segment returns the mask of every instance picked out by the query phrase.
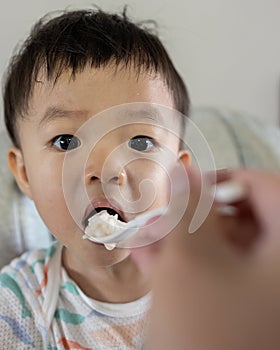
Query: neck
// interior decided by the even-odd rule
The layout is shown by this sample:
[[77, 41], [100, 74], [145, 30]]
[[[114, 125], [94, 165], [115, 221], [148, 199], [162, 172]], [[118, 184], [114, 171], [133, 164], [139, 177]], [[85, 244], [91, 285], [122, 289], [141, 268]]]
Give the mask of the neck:
[[142, 273], [134, 262], [129, 256], [122, 261], [112, 266], [88, 268], [80, 269], [76, 268], [74, 263], [69, 259], [65, 249], [62, 257], [63, 265], [69, 276], [72, 280], [76, 282], [80, 289], [90, 298], [100, 301], [112, 303], [124, 303], [133, 301], [147, 294], [150, 290], [151, 286], [149, 278]]

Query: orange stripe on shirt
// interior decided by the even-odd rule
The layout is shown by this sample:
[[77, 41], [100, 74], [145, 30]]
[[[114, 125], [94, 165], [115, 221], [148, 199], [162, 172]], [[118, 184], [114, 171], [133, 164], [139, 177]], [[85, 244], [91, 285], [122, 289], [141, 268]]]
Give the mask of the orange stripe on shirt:
[[66, 350], [73, 349], [89, 350], [93, 350], [94, 349], [85, 347], [78, 343], [74, 341], [69, 340], [65, 338], [61, 338], [58, 342], [58, 344], [63, 344]]
[[43, 272], [44, 276], [42, 280], [40, 285], [40, 289], [36, 290], [36, 294], [37, 296], [41, 295], [42, 291], [43, 288], [47, 285], [48, 279], [48, 265], [46, 265], [44, 266], [44, 270]]

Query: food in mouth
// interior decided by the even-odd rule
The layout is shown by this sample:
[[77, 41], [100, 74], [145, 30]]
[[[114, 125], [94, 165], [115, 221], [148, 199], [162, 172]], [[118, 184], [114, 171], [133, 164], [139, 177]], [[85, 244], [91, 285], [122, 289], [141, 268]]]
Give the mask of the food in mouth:
[[[118, 214], [110, 210], [114, 214], [109, 214], [108, 210], [103, 210], [91, 216], [88, 220], [88, 223], [85, 229], [85, 234], [83, 235], [83, 239], [87, 239], [91, 240], [91, 238], [97, 239], [115, 234], [120, 232], [126, 227], [127, 223], [120, 220]], [[111, 250], [115, 248], [116, 244], [108, 243], [104, 245], [106, 249]]]

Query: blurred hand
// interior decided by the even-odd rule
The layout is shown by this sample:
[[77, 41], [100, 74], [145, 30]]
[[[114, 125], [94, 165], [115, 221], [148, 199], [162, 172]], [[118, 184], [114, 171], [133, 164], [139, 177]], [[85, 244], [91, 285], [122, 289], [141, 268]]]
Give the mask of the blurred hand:
[[[222, 216], [217, 209], [219, 205], [215, 203], [206, 219], [194, 234], [189, 234], [188, 229], [201, 195], [202, 176], [190, 167], [187, 171], [190, 183], [190, 197], [184, 217], [168, 236], [153, 246], [137, 250], [132, 253], [143, 269], [149, 267], [153, 274], [154, 294], [149, 342], [149, 349], [165, 349], [220, 350], [275, 350], [280, 348], [280, 333], [278, 329], [280, 322], [280, 280], [279, 276], [280, 264], [280, 175], [271, 174], [249, 170], [235, 170], [217, 175], [217, 181], [235, 181], [243, 185], [246, 190], [246, 197], [232, 204], [237, 210], [235, 217]], [[175, 177], [179, 174], [174, 173], [178, 201], [177, 205], [183, 204], [184, 198], [180, 197], [180, 179]], [[204, 190], [207, 196], [211, 186], [210, 180]], [[165, 220], [170, 220], [172, 216], [172, 207]]]

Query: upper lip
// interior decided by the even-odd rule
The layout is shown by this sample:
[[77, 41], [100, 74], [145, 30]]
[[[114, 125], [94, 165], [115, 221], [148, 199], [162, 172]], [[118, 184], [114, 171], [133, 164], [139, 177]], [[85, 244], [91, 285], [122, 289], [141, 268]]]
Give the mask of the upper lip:
[[127, 221], [125, 217], [124, 213], [117, 205], [114, 201], [113, 199], [99, 198], [91, 201], [91, 202], [86, 209], [85, 212], [83, 220], [83, 224], [84, 228], [87, 224], [87, 221], [91, 215], [92, 212], [96, 209], [101, 207], [104, 208], [108, 208], [112, 209], [117, 213], [118, 213], [121, 218], [126, 222]]

